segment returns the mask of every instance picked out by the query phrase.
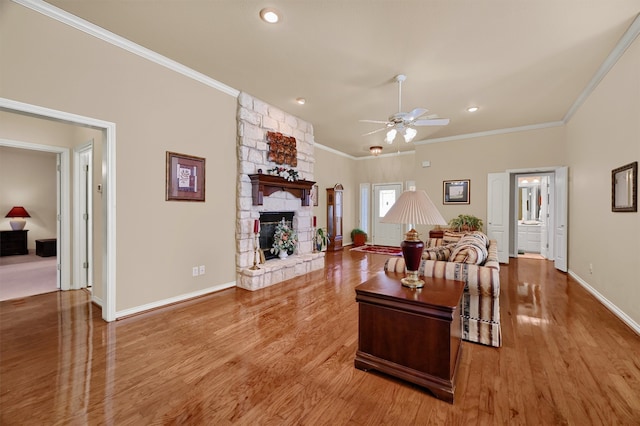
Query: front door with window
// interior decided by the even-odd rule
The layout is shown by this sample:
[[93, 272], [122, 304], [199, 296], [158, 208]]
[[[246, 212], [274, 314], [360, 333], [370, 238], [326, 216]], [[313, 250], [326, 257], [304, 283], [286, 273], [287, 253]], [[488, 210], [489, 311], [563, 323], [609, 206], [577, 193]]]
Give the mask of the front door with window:
[[373, 229], [373, 241], [375, 245], [394, 246], [399, 246], [403, 239], [402, 232], [402, 224], [381, 223], [381, 220], [393, 205], [402, 192], [402, 184], [375, 184], [374, 189]]

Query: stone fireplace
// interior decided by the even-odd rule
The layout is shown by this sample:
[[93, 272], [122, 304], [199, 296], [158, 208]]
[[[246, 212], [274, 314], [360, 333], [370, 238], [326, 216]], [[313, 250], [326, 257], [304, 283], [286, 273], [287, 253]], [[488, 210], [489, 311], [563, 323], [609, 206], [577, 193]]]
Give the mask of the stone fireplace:
[[[245, 93], [241, 93], [238, 98], [237, 122], [238, 126], [238, 171], [236, 245], [237, 286], [250, 290], [257, 290], [312, 271], [324, 268], [324, 253], [313, 252], [312, 207], [309, 202], [314, 170], [314, 142], [312, 125]], [[299, 240], [295, 253], [285, 259], [268, 259], [256, 269], [251, 269], [255, 259], [255, 249], [254, 221], [265, 217], [272, 221], [273, 214], [280, 215], [286, 211]], [[267, 171], [279, 165], [269, 160], [269, 148], [266, 136], [268, 132], [278, 132], [296, 139], [297, 167], [285, 166], [297, 170], [299, 180], [291, 182], [278, 176], [271, 176]], [[269, 235], [262, 235], [263, 226], [259, 239], [265, 255], [269, 254]]]

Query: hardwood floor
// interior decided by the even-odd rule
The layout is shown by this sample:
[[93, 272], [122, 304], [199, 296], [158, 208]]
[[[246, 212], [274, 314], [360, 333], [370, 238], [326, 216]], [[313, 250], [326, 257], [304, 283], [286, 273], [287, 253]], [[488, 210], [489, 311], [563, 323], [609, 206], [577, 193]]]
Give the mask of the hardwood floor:
[[327, 269], [256, 292], [233, 289], [112, 323], [104, 323], [84, 291], [58, 292], [0, 303], [0, 425], [50, 424], [95, 425], [190, 424], [283, 424], [310, 425], [447, 424], [471, 425], [640, 424], [640, 338], [569, 277], [555, 270], [549, 261], [518, 259], [501, 269], [501, 306], [504, 347], [497, 349], [464, 341], [454, 406], [436, 399], [423, 389], [377, 373], [356, 370], [353, 363], [357, 345], [357, 309], [354, 287], [381, 270], [386, 256], [345, 250], [327, 254]]

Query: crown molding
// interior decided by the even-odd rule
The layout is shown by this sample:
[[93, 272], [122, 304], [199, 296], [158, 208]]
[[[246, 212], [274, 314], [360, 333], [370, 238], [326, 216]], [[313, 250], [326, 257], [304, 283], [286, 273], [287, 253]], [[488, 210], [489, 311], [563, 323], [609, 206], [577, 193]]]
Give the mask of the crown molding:
[[171, 70], [234, 97], [239, 96], [239, 90], [235, 89], [190, 68], [120, 36], [56, 7], [41, 0], [11, 0], [14, 2], [74, 28], [99, 39]]
[[415, 150], [412, 150], [408, 151], [400, 151], [392, 153], [382, 154], [375, 156], [369, 155], [361, 157], [357, 157], [353, 158], [357, 161], [372, 160], [383, 158], [396, 157], [400, 156], [415, 155]]
[[637, 14], [634, 20], [613, 49], [601, 65], [585, 88], [574, 102], [565, 115], [562, 121], [566, 124], [573, 116], [595, 89], [601, 81], [608, 73], [622, 56], [626, 50], [634, 41], [640, 33], [640, 14]]
[[444, 142], [469, 139], [474, 138], [497, 135], [511, 133], [556, 127], [560, 127], [566, 124], [562, 121], [556, 121], [554, 122], [549, 122], [523, 126], [508, 128], [498, 129], [487, 131], [471, 133], [439, 138], [429, 139], [413, 142], [417, 145], [421, 145]]
[[328, 147], [318, 143], [314, 143], [314, 147], [341, 156], [354, 160], [359, 158], [337, 150], [333, 148]]

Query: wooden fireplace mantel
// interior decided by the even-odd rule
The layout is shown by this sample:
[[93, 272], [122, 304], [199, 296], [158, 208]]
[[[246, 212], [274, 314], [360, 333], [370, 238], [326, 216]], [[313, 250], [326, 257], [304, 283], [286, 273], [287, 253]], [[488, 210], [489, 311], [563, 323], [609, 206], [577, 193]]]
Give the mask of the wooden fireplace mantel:
[[254, 174], [249, 175], [252, 185], [252, 191], [253, 205], [263, 205], [263, 197], [268, 196], [278, 191], [286, 191], [290, 193], [294, 196], [301, 199], [303, 206], [309, 206], [310, 202], [311, 190], [315, 182], [305, 180], [289, 181], [279, 176], [268, 175], [264, 174]]

